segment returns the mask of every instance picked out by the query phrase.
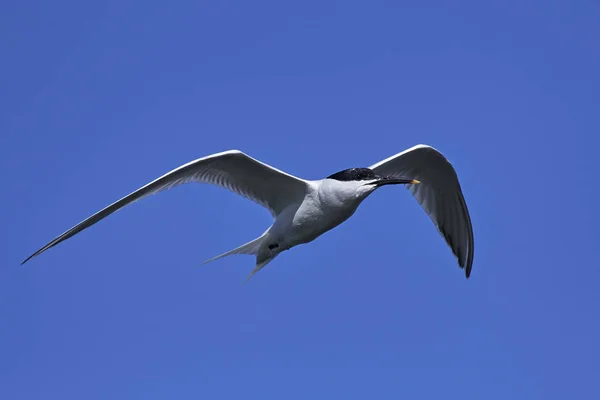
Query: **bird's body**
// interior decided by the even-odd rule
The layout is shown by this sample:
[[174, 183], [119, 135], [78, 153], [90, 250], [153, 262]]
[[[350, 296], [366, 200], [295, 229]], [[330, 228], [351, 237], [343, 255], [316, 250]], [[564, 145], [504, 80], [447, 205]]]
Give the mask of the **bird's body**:
[[366, 168], [353, 168], [344, 170], [320, 180], [309, 180], [301, 179], [276, 169], [235, 150], [219, 153], [190, 162], [170, 172], [105, 208], [59, 236], [28, 258], [24, 262], [74, 235], [128, 204], [147, 196], [183, 183], [191, 182], [210, 183], [223, 187], [254, 201], [269, 209], [274, 219], [272, 225], [259, 237], [239, 247], [205, 261], [211, 261], [234, 254], [250, 254], [256, 257], [255, 267], [248, 279], [282, 252], [299, 245], [308, 243], [341, 224], [353, 215], [361, 203], [380, 186], [392, 184], [406, 184], [448, 243], [469, 277], [473, 259], [473, 235], [469, 214], [453, 167], [439, 152], [430, 146], [419, 145]]
[[[357, 188], [358, 184], [352, 181], [348, 182], [342, 182], [330, 179], [306, 181], [306, 192], [304, 196], [299, 196], [277, 215], [269, 229], [256, 239], [260, 243], [250, 242], [251, 246], [257, 246], [254, 250], [256, 254], [256, 265], [251, 276], [284, 251], [299, 245], [308, 243], [347, 220], [355, 212], [359, 205], [375, 188], [371, 186], [364, 186], [364, 188]], [[208, 260], [204, 263], [232, 254], [241, 252], [239, 247], [231, 251]]]
[[274, 221], [273, 232], [282, 237], [283, 245], [287, 249], [300, 244], [304, 244], [312, 241], [321, 235], [337, 226], [349, 218], [356, 210], [360, 203], [372, 190], [367, 190], [357, 193], [354, 183], [342, 182], [327, 179], [309, 182], [306, 196], [300, 202], [289, 207]]
[[298, 245], [308, 243], [347, 220], [356, 210], [361, 201], [372, 191], [367, 189], [358, 194], [353, 183], [325, 179], [317, 181], [308, 181], [306, 195], [287, 207], [283, 212], [276, 217], [273, 224], [268, 231], [266, 243], [277, 245], [277, 250], [272, 253], [278, 253]]

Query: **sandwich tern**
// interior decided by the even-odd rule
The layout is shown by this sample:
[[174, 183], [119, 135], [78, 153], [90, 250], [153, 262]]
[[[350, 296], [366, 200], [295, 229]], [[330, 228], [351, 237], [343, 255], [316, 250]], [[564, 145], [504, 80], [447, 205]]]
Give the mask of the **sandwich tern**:
[[307, 180], [299, 178], [268, 165], [238, 150], [225, 151], [194, 160], [167, 173], [94, 214], [57, 237], [24, 260], [22, 264], [89, 227], [123, 207], [142, 198], [182, 184], [191, 182], [213, 184], [227, 189], [261, 205], [269, 210], [273, 218], [273, 224], [259, 237], [234, 249], [207, 260], [202, 264], [235, 254], [246, 254], [255, 256], [255, 266], [246, 281], [281, 253], [298, 245], [308, 243], [347, 220], [364, 200], [379, 187], [392, 184], [405, 185], [430, 218], [440, 234], [445, 240], [468, 278], [471, 272], [474, 254], [474, 241], [471, 220], [456, 172], [450, 162], [436, 149], [427, 145], [417, 145], [367, 167], [346, 169], [319, 180]]

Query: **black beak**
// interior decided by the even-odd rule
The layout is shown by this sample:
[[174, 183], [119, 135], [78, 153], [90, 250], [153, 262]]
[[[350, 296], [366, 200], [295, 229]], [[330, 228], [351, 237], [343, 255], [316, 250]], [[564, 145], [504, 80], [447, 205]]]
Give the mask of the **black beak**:
[[380, 178], [372, 184], [378, 187], [386, 185], [395, 184], [416, 184], [420, 183], [420, 181], [411, 179], [389, 178]]

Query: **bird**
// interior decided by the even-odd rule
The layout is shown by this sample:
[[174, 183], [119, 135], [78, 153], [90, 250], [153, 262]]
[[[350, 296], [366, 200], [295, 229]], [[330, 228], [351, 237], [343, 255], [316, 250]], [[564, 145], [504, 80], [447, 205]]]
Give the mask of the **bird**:
[[204, 264], [233, 254], [247, 254], [255, 257], [255, 265], [244, 283], [283, 252], [296, 246], [309, 243], [341, 224], [353, 215], [361, 203], [377, 189], [389, 185], [404, 185], [421, 206], [446, 242], [468, 279], [471, 273], [474, 255], [474, 240], [471, 219], [455, 169], [445, 156], [433, 146], [418, 144], [369, 166], [345, 169], [318, 180], [303, 179], [273, 167], [238, 150], [230, 150], [209, 155], [179, 166], [104, 208], [53, 239], [23, 261], [21, 265], [42, 253], [77, 234], [124, 207], [143, 198], [180, 185], [194, 182], [215, 185], [242, 196], [266, 208], [271, 214], [273, 222], [260, 236], [238, 247], [202, 262]]

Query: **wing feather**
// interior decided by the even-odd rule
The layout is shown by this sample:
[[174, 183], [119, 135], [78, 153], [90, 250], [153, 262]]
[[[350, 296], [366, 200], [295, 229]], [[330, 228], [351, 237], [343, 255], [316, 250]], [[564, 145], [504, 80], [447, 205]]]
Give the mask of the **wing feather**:
[[23, 261], [22, 264], [45, 251], [89, 227], [111, 214], [127, 205], [153, 194], [184, 184], [193, 182], [211, 184], [222, 187], [264, 206], [275, 217], [289, 204], [302, 200], [306, 192], [307, 185], [306, 181], [281, 171], [257, 160], [238, 150], [232, 150], [215, 154], [192, 161], [173, 170], [131, 193], [96, 213], [68, 230], [54, 239]]
[[465, 270], [466, 277], [470, 277], [474, 255], [474, 240], [471, 219], [455, 169], [447, 159], [435, 148], [425, 145], [417, 145], [377, 163], [370, 167], [375, 173], [385, 176], [415, 179], [420, 180], [420, 184], [406, 185], [409, 190], [430, 218], [457, 258], [459, 266]]

